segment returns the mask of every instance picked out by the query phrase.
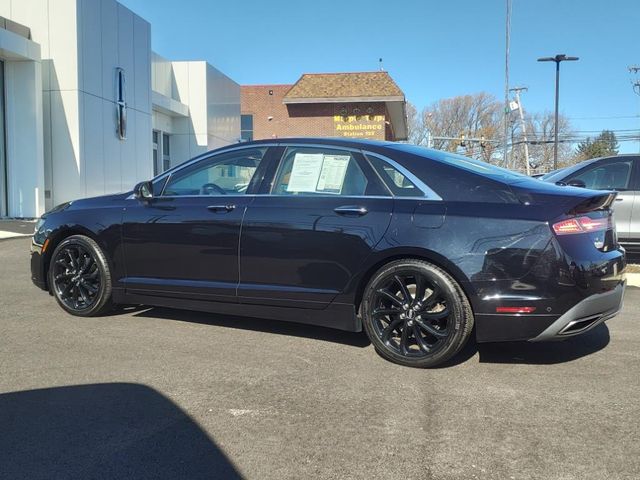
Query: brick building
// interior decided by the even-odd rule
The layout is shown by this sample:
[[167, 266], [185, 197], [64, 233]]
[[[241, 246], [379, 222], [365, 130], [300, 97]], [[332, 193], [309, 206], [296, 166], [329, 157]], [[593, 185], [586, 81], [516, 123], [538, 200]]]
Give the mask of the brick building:
[[386, 71], [371, 72], [318, 74], [303, 74], [294, 85], [250, 85], [241, 87], [241, 132], [243, 141], [287, 137], [343, 137], [398, 141], [407, 139], [406, 101], [403, 93]]

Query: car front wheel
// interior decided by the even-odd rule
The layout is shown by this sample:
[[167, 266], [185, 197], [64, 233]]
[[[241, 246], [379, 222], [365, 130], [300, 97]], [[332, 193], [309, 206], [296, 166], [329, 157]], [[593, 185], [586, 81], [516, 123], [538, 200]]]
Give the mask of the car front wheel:
[[52, 256], [49, 266], [48, 278], [49, 288], [62, 308], [73, 315], [86, 317], [99, 315], [111, 309], [111, 295], [112, 291], [110, 269], [103, 253], [95, 241], [84, 235], [73, 235], [63, 240], [56, 248]]
[[455, 280], [444, 270], [425, 261], [413, 259], [393, 261], [381, 268], [372, 278], [365, 289], [361, 306], [361, 315], [365, 329], [372, 343], [381, 356], [396, 363], [413, 367], [430, 367], [438, 365], [448, 360], [458, 353], [468, 340], [474, 324], [472, 309], [466, 296]]

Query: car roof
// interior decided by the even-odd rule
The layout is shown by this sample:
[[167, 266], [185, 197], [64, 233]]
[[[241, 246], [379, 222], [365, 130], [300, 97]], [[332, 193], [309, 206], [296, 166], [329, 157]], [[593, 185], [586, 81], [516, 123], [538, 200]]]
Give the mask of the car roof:
[[224, 146], [220, 149], [233, 148], [239, 145], [248, 146], [254, 145], [259, 146], [265, 144], [283, 143], [312, 144], [323, 144], [360, 149], [370, 147], [388, 147], [393, 145], [397, 142], [364, 139], [348, 139], [337, 137], [277, 137], [279, 138], [257, 140]]

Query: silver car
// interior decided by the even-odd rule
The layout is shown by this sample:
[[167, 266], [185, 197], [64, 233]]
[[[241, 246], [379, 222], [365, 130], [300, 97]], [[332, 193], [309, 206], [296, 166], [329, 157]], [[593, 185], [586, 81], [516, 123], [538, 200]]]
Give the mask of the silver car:
[[629, 252], [640, 253], [640, 155], [627, 154], [588, 160], [570, 167], [551, 172], [541, 177], [542, 181], [599, 190], [614, 190], [618, 192], [614, 207], [617, 234], [620, 242]]

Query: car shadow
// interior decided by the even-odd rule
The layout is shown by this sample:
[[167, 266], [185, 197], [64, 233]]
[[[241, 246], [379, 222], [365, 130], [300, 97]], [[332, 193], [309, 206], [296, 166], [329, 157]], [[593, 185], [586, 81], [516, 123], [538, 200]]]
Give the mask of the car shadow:
[[[455, 357], [436, 368], [448, 368], [459, 365], [468, 361], [478, 354], [480, 363], [513, 364], [548, 365], [568, 362], [594, 353], [606, 347], [610, 341], [609, 328], [603, 323], [585, 333], [559, 341], [541, 342], [528, 342], [524, 341], [512, 342], [480, 343], [471, 340], [465, 346]], [[475, 338], [475, 330], [470, 338]]]
[[606, 347], [610, 341], [609, 328], [603, 323], [582, 334], [559, 341], [543, 342], [513, 342], [480, 344], [478, 349], [481, 363], [543, 364], [556, 364], [571, 361], [594, 353]]
[[59, 387], [0, 394], [0, 477], [15, 479], [109, 478], [164, 479], [188, 478], [193, 479], [205, 478], [238, 479], [242, 477], [224, 453], [193, 419], [171, 401], [155, 390], [144, 385], [124, 383], [110, 383]]
[[185, 310], [174, 309], [162, 307], [146, 307], [139, 310], [133, 310], [133, 316], [140, 317], [157, 318], [218, 326], [237, 329], [248, 330], [280, 335], [293, 336], [343, 344], [351, 346], [363, 348], [370, 345], [370, 341], [364, 332], [348, 332], [325, 327], [249, 317], [244, 317]]
[[[610, 338], [608, 326], [604, 323], [585, 333], [559, 341], [543, 342], [511, 342], [479, 343], [475, 342], [475, 326], [470, 340], [456, 356], [435, 368], [448, 368], [467, 362], [478, 354], [480, 363], [545, 364], [556, 364], [566, 362], [595, 353], [608, 345]], [[371, 343], [364, 332], [347, 332], [323, 327], [273, 320], [217, 314], [160, 307], [132, 306], [121, 310], [121, 313], [131, 313], [136, 316], [214, 325], [230, 328], [257, 331], [273, 334], [293, 336], [337, 343], [362, 348], [368, 347]]]

